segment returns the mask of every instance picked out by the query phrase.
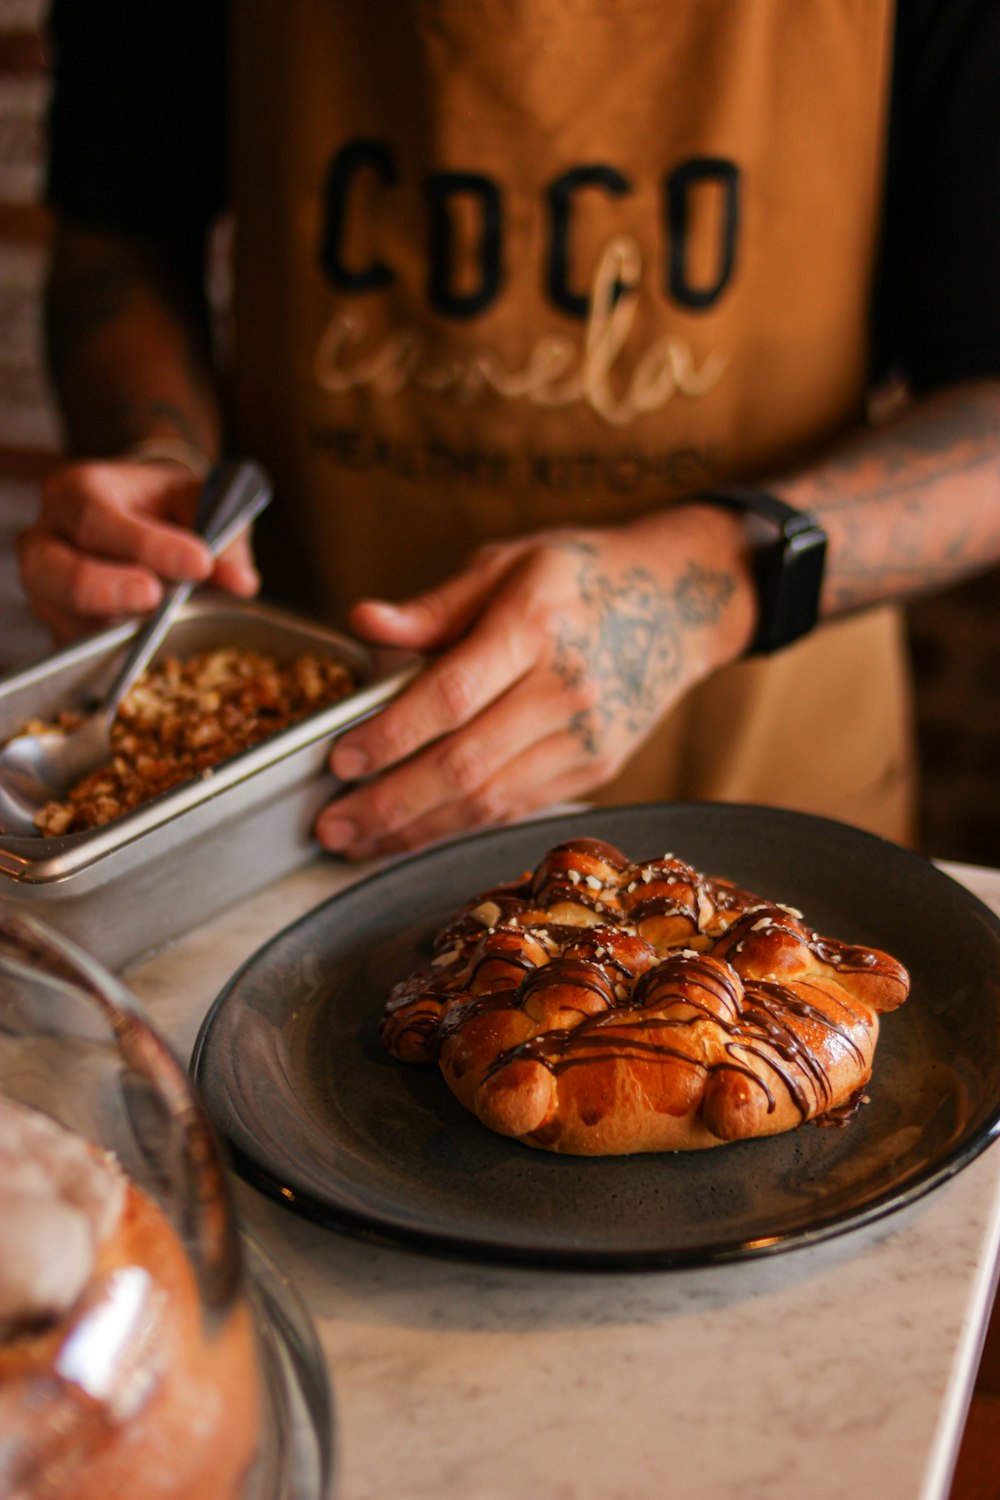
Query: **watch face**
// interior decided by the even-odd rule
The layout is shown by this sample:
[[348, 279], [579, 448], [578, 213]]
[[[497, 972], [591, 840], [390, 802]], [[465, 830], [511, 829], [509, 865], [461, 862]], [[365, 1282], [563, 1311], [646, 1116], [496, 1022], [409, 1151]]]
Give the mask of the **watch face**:
[[737, 485], [698, 494], [693, 498], [722, 505], [747, 515], [747, 535], [755, 557], [754, 575], [758, 601], [758, 623], [747, 654], [765, 654], [778, 650], [809, 632], [817, 624], [828, 537], [813, 513], [800, 511], [772, 493]]
[[752, 649], [756, 652], [777, 650], [809, 632], [817, 623], [827, 544], [825, 532], [807, 517], [798, 516], [806, 524], [791, 535], [786, 534], [760, 557], [768, 563], [758, 574], [758, 625]]

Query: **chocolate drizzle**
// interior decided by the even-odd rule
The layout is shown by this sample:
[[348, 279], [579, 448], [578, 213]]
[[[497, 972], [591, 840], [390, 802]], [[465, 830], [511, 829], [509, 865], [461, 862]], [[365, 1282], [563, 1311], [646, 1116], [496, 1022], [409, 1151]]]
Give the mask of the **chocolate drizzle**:
[[[757, 983], [744, 990], [734, 970], [725, 975], [720, 964], [683, 955], [667, 959], [638, 980], [625, 1021], [620, 1011], [589, 1018], [578, 1027], [549, 1030], [500, 1053], [486, 1072], [488, 1078], [516, 1059], [538, 1062], [554, 1075], [595, 1061], [658, 1062], [670, 1059], [700, 1070], [706, 1077], [725, 1069], [739, 1072], [759, 1086], [766, 1096], [768, 1113], [774, 1112], [775, 1098], [767, 1083], [767, 1072], [781, 1079], [803, 1119], [829, 1107], [833, 1098], [827, 1071], [789, 1018], [805, 1019], [836, 1036], [845, 1048], [853, 1052], [860, 1067], [865, 1067], [865, 1057], [854, 1041], [849, 1023], [835, 1021], [827, 1012], [786, 987], [773, 982]], [[520, 991], [519, 1006], [550, 984], [572, 982], [601, 993], [597, 975], [565, 972], [565, 962], [535, 971]], [[723, 1056], [707, 1063], [696, 1048], [671, 1039], [706, 1021], [726, 1033]], [[669, 1008], [671, 1002], [695, 1013], [679, 1017], [645, 1012]], [[708, 996], [722, 996], [725, 1007], [709, 1006]], [[679, 987], [678, 969], [695, 982]], [[482, 997], [496, 1007], [501, 996]], [[613, 1038], [603, 1036], [610, 1024], [616, 1029]]]
[[[664, 1101], [650, 1107], [669, 1116], [698, 1108], [727, 1076], [746, 1081], [765, 1115], [792, 1107], [798, 1119], [840, 1124], [854, 1113], [868, 1076], [878, 1023], [874, 1010], [898, 1004], [908, 988], [905, 969], [885, 954], [817, 934], [797, 913], [724, 881], [707, 877], [672, 855], [635, 864], [603, 840], [575, 839], [554, 847], [529, 876], [479, 895], [443, 929], [438, 947], [445, 969], [413, 976], [394, 989], [383, 1018], [383, 1040], [397, 1055], [416, 1040], [429, 1057], [479, 1036], [448, 1065], [455, 1080], [473, 1070], [479, 1088], [496, 1082], [515, 1065], [538, 1066], [555, 1081], [598, 1067], [608, 1079], [634, 1072], [636, 1088]], [[595, 1125], [611, 1105], [592, 1089], [579, 1108], [584, 1127]], [[530, 1131], [536, 1144], [552, 1145], [560, 1132], [548, 1116]], [[881, 1006], [869, 1002], [872, 982], [883, 985]]]

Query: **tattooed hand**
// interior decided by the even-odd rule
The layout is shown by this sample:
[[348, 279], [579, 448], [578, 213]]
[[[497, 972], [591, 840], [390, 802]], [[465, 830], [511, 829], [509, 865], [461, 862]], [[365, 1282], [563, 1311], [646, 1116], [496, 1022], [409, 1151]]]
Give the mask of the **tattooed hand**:
[[370, 641], [416, 648], [434, 655], [429, 667], [398, 700], [336, 743], [331, 760], [334, 773], [346, 781], [365, 781], [324, 810], [316, 828], [321, 844], [357, 860], [408, 848], [461, 830], [504, 821], [589, 791], [611, 779], [665, 713], [698, 680], [740, 654], [752, 632], [754, 610], [740, 521], [718, 508], [687, 505], [618, 529], [551, 532], [482, 548], [464, 571], [434, 591], [399, 606], [364, 600], [352, 612], [352, 629]]
[[188, 528], [193, 519], [200, 485], [187, 471], [173, 463], [100, 462], [78, 463], [57, 472], [42, 488], [38, 518], [19, 541], [20, 576], [32, 608], [58, 641], [70, 641], [121, 616], [149, 611], [159, 603], [164, 583], [186, 579], [205, 581], [239, 595], [253, 594], [259, 585], [246, 535], [239, 537], [213, 565], [208, 549]]

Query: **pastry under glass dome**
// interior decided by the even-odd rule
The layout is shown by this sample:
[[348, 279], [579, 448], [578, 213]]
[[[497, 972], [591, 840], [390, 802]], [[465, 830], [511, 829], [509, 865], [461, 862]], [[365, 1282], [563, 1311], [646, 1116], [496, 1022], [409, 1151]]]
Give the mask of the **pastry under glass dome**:
[[332, 1430], [326, 1369], [310, 1321], [278, 1270], [255, 1242], [240, 1233], [220, 1148], [184, 1070], [124, 984], [74, 945], [0, 903], [0, 1494], [21, 1500], [130, 1500], [139, 1492], [159, 1500], [323, 1500], [330, 1481]]

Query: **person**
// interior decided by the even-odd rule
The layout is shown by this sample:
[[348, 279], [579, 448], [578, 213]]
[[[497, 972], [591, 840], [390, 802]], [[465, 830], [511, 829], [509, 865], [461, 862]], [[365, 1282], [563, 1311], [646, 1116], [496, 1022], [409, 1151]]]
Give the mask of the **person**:
[[[867, 0], [867, 4], [626, 0], [390, 0], [222, 4], [54, 0], [50, 191], [55, 239], [47, 296], [48, 346], [72, 459], [50, 479], [19, 553], [31, 604], [60, 640], [156, 603], [165, 581], [188, 576], [248, 596], [260, 582], [246, 541], [213, 566], [186, 527], [202, 474], [221, 451], [251, 450], [276, 476], [276, 499], [256, 536], [265, 585], [373, 642], [417, 648], [428, 665], [394, 703], [335, 743], [331, 767], [348, 785], [317, 820], [320, 843], [354, 860], [394, 852], [570, 799], [700, 798], [775, 803], [840, 818], [904, 842], [912, 837], [914, 762], [901, 601], [991, 566], [1000, 558], [1000, 207], [1000, 8], [991, 0]], [[779, 541], [773, 499], [793, 509]]]

